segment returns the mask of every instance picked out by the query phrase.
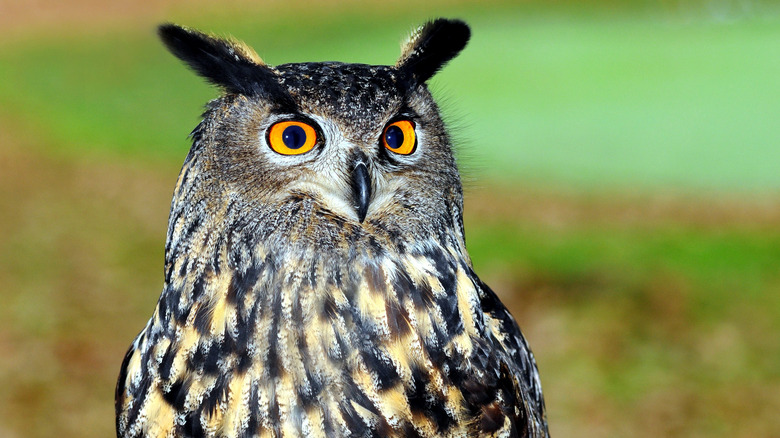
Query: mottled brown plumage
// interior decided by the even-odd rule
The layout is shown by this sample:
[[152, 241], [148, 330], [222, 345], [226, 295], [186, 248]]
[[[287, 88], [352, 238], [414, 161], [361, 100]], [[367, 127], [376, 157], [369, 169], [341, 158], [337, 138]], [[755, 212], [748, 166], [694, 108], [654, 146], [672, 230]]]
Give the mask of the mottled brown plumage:
[[[161, 26], [160, 34], [169, 49], [199, 73], [225, 90], [223, 95], [209, 104], [203, 120], [192, 133], [193, 145], [180, 174], [173, 197], [165, 256], [165, 285], [152, 318], [133, 343], [122, 365], [116, 392], [117, 432], [120, 437], [207, 436], [547, 436], [546, 415], [535, 361], [517, 325], [493, 292], [474, 274], [463, 237], [461, 185], [449, 137], [425, 82], [466, 45], [470, 30], [460, 21], [439, 20], [426, 24], [411, 37], [395, 67], [332, 63], [310, 63], [267, 66], [247, 47], [172, 25]], [[312, 129], [317, 142], [303, 147], [303, 130], [284, 131], [284, 144], [298, 155], [285, 155], [277, 151], [270, 129], [285, 121]], [[394, 148], [401, 131], [403, 141], [417, 138], [409, 154]], [[388, 128], [397, 121], [408, 121], [415, 133]]]

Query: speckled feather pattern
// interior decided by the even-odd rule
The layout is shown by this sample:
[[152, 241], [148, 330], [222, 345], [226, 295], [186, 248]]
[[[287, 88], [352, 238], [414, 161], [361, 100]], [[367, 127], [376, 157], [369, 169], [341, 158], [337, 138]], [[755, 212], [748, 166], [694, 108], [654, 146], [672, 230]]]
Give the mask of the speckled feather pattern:
[[[400, 67], [331, 63], [304, 63], [268, 67], [286, 95], [278, 100], [262, 93], [251, 95], [228, 92], [209, 104], [203, 120], [192, 134], [193, 145], [180, 173], [172, 202], [165, 253], [165, 284], [152, 318], [134, 341], [123, 362], [116, 393], [117, 432], [120, 437], [383, 436], [548, 436], [545, 409], [536, 363], [516, 323], [493, 292], [475, 274], [466, 251], [462, 219], [462, 191], [449, 137], [426, 86]], [[273, 122], [291, 117], [304, 118], [317, 124], [322, 138], [314, 150], [300, 157], [277, 156], [264, 143], [264, 132]], [[392, 157], [378, 145], [385, 124], [400, 115], [415, 120], [419, 146], [413, 157]], [[368, 161], [373, 194], [365, 221], [358, 221], [349, 194], [350, 160], [358, 153]]]

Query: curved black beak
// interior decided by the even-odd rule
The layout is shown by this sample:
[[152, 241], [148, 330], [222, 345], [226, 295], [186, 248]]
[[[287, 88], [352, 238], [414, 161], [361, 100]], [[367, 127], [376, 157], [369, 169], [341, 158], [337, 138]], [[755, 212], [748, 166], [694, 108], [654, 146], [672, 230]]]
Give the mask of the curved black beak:
[[354, 166], [352, 173], [352, 185], [353, 201], [360, 223], [364, 221], [367, 211], [371, 195], [371, 182], [365, 162], [362, 160], [356, 160]]

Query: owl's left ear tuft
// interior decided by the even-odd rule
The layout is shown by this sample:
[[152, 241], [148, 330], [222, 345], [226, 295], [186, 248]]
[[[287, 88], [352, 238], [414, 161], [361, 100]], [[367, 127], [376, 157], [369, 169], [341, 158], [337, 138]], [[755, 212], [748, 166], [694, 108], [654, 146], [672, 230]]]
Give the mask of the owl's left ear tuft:
[[470, 37], [470, 29], [466, 23], [460, 20], [438, 19], [429, 22], [417, 29], [403, 45], [401, 57], [396, 64], [397, 68], [411, 75], [419, 83], [424, 83], [443, 67], [446, 63], [455, 57], [466, 45]]
[[158, 29], [159, 36], [168, 49], [177, 57], [186, 63], [198, 74], [214, 84], [222, 87], [229, 92], [238, 93], [248, 95], [257, 94], [266, 95], [279, 94], [278, 90], [279, 86], [277, 77], [263, 62], [253, 50], [244, 44], [236, 41], [214, 37], [192, 29], [172, 24], [162, 24]]

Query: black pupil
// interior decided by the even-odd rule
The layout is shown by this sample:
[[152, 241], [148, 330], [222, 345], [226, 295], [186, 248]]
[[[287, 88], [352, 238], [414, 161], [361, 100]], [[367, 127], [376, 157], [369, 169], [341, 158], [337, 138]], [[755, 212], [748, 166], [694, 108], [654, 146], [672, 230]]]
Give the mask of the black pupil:
[[305, 130], [301, 127], [296, 125], [290, 125], [284, 129], [282, 135], [282, 139], [286, 147], [290, 149], [298, 149], [302, 147], [306, 142], [306, 134]]
[[399, 127], [394, 125], [389, 127], [386, 131], [385, 136], [385, 141], [388, 147], [392, 149], [397, 149], [401, 147], [404, 141], [404, 135], [402, 129]]

